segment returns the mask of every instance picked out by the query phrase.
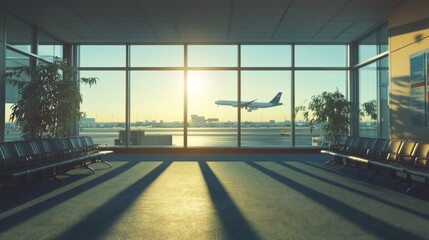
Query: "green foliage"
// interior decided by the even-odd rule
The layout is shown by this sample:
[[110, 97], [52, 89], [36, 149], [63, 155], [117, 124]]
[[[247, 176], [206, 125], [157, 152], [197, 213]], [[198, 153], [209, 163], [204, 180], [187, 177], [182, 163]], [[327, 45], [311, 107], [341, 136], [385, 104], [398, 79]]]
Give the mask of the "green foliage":
[[334, 92], [324, 92], [319, 95], [312, 96], [307, 106], [299, 106], [295, 109], [296, 113], [303, 110], [302, 114], [305, 120], [310, 123], [310, 130], [312, 131], [315, 125], [320, 125], [322, 130], [325, 132], [325, 139], [334, 143], [340, 143], [341, 137], [349, 135], [351, 115], [354, 108], [352, 103], [347, 100], [342, 93], [340, 93], [338, 89]]
[[377, 120], [377, 104], [376, 100], [371, 100], [367, 102], [366, 102], [361, 105], [362, 107], [362, 111], [361, 115], [366, 115], [370, 117], [372, 121], [373, 120]]
[[[77, 72], [77, 69], [69, 65], [66, 60], [57, 59], [52, 63], [46, 63], [40, 64], [34, 68], [28, 67], [19, 67], [5, 74], [7, 81], [18, 88], [21, 99], [11, 107], [12, 112], [10, 116], [10, 120], [15, 122], [21, 129], [23, 139], [30, 139], [60, 137], [65, 137], [70, 135], [72, 126], [84, 116], [84, 112], [80, 112], [80, 105], [82, 102], [82, 96], [79, 90], [79, 82], [72, 79]], [[97, 78], [81, 78], [80, 82], [91, 85], [96, 84]], [[32, 81], [26, 81], [18, 80], [24, 75], [28, 75]]]

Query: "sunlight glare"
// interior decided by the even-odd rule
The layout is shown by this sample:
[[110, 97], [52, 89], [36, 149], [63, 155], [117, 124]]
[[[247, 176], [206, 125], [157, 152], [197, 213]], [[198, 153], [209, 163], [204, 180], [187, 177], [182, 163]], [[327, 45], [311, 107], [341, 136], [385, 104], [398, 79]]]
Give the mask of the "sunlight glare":
[[204, 91], [205, 86], [204, 82], [208, 79], [205, 79], [205, 74], [201, 72], [193, 72], [188, 74], [188, 85], [187, 87], [188, 93], [194, 93], [192, 94], [198, 93], [202, 91]]

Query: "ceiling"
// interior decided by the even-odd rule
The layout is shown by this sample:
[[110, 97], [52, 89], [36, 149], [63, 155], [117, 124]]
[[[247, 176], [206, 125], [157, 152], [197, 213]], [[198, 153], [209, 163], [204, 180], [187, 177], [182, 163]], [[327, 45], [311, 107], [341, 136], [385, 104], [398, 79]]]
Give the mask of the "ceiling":
[[51, 35], [66, 42], [88, 44], [95, 43], [100, 44], [133, 43], [258, 43], [339, 44], [348, 43], [358, 38], [371, 29], [386, 21], [390, 13], [403, 0], [1, 0], [3, 6], [10, 15], [39, 27]]

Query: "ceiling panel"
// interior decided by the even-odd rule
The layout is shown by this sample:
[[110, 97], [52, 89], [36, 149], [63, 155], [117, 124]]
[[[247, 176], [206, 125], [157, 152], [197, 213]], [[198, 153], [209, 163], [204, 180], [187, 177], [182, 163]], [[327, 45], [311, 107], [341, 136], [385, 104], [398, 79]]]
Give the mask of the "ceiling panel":
[[41, 28], [51, 35], [66, 42], [77, 43], [154, 43], [199, 42], [203, 41], [225, 43], [231, 42], [252, 43], [286, 42], [303, 43], [349, 43], [387, 19], [389, 14], [401, 0], [215, 0], [65, 0], [4, 0], [0, 2], [10, 15]]

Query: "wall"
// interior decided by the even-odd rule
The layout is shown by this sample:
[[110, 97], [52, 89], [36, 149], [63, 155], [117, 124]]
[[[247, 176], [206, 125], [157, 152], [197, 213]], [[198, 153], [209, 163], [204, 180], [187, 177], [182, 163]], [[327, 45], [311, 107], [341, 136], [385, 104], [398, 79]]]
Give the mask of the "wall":
[[425, 0], [405, 0], [391, 13], [389, 21], [390, 28], [389, 39], [389, 61], [391, 85], [390, 94], [391, 122], [391, 138], [423, 140], [429, 141], [429, 128], [421, 128], [411, 127], [409, 104], [409, 97], [410, 87], [409, 83], [410, 73], [409, 55], [429, 48], [429, 1]]

